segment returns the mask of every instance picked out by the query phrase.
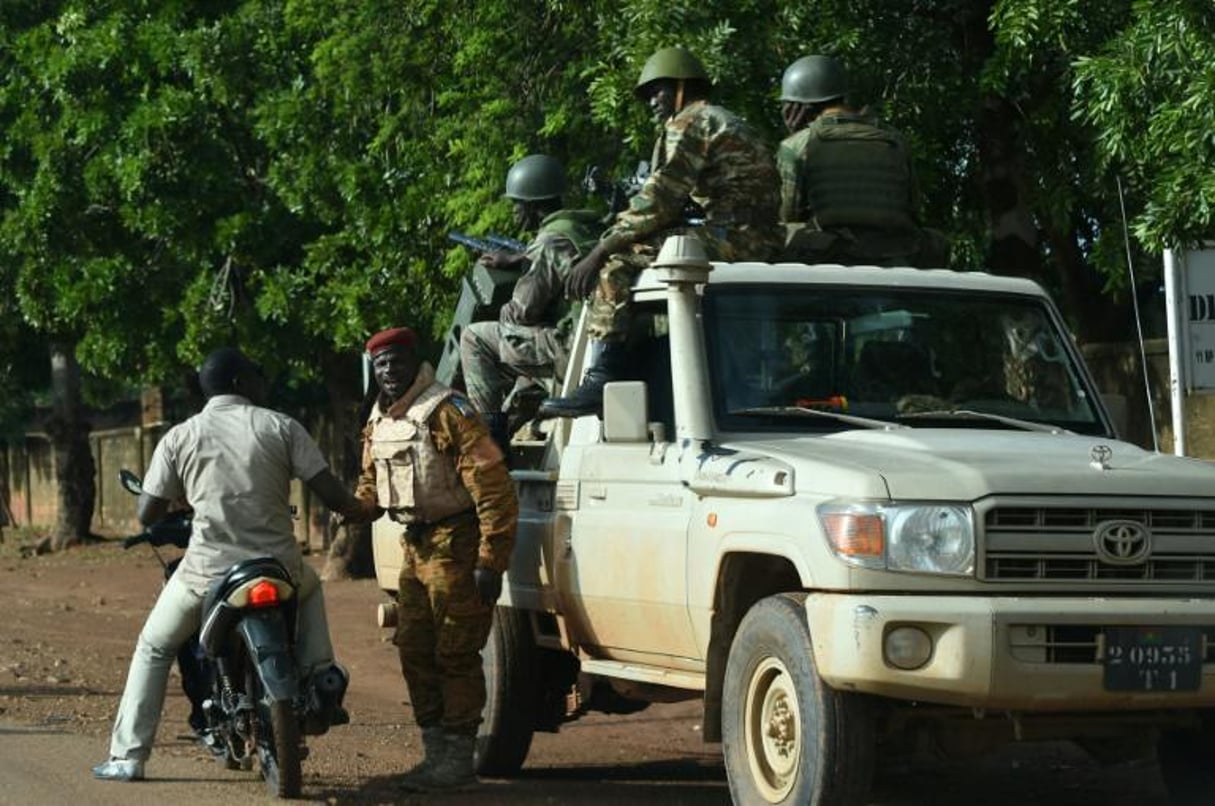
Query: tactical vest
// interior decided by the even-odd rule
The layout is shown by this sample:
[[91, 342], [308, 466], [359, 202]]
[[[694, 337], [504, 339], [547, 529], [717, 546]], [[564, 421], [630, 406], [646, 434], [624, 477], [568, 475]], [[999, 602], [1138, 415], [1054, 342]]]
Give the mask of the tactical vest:
[[915, 227], [911, 211], [911, 178], [907, 154], [898, 134], [876, 126], [862, 116], [838, 114], [818, 119], [808, 127], [801, 176], [809, 211], [819, 228], [855, 227], [908, 230]]
[[375, 423], [370, 435], [370, 450], [376, 469], [377, 492], [380, 505], [389, 510], [390, 517], [399, 523], [414, 524], [432, 523], [473, 508], [475, 504], [463, 484], [452, 459], [436, 450], [428, 423], [432, 413], [451, 395], [452, 389], [434, 382], [421, 393], [398, 419], [382, 415]]
[[548, 233], [559, 235], [568, 239], [576, 246], [580, 257], [584, 255], [597, 244], [602, 226], [599, 215], [590, 210], [571, 210], [561, 209], [547, 216], [541, 223], [537, 235]]
[[[582, 209], [561, 209], [545, 217], [541, 223], [537, 235], [550, 234], [566, 238], [575, 246], [577, 253], [576, 261], [587, 254], [598, 244], [603, 227], [601, 217], [593, 211]], [[560, 334], [561, 341], [566, 341], [576, 322], [575, 314], [580, 310], [580, 305], [570, 303], [559, 293], [550, 303], [544, 314], [543, 320], [554, 324]]]

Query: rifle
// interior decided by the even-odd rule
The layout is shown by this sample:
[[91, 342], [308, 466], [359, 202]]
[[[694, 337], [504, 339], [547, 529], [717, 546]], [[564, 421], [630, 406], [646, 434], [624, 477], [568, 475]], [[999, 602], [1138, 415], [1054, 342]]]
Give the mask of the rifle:
[[599, 196], [607, 202], [608, 212], [605, 221], [610, 221], [619, 212], [628, 206], [629, 199], [641, 189], [650, 172], [650, 163], [644, 160], [639, 162], [633, 174], [622, 179], [610, 180], [605, 179], [598, 165], [589, 165], [582, 181], [582, 187], [586, 193]]
[[[595, 165], [589, 166], [583, 178], [582, 187], [589, 194], [598, 195], [608, 203], [608, 212], [603, 220], [605, 224], [611, 224], [617, 213], [628, 207], [629, 201], [644, 185], [651, 172], [650, 161], [639, 161], [633, 174], [625, 178], [612, 181], [603, 179], [599, 166]], [[705, 219], [705, 210], [689, 198], [685, 203], [682, 213], [683, 223], [693, 226], [703, 224]]]
[[519, 253], [525, 252], [527, 248], [527, 244], [519, 240], [491, 233], [486, 236], [485, 240], [496, 245], [502, 250]]
[[483, 253], [490, 253], [498, 251], [507, 251], [519, 253], [526, 251], [526, 244], [518, 240], [495, 234], [488, 235], [484, 238], [479, 238], [456, 231], [448, 232], [447, 239]]

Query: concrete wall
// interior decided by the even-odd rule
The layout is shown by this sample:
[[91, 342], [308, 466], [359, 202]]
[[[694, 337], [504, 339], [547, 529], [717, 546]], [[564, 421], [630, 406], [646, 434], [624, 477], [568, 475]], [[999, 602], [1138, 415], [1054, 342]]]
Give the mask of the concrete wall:
[[[1150, 410], [1144, 390], [1144, 375], [1138, 346], [1131, 344], [1102, 344], [1086, 345], [1082, 351], [1103, 395], [1124, 398], [1126, 415], [1123, 437], [1147, 449], [1153, 449], [1151, 424], [1153, 416], [1158, 450], [1172, 454], [1174, 437], [1170, 396], [1167, 342], [1163, 339], [1147, 340], [1143, 351], [1147, 359], [1148, 376], [1152, 392]], [[1186, 456], [1215, 461], [1215, 394], [1188, 394], [1184, 401], [1187, 429]]]

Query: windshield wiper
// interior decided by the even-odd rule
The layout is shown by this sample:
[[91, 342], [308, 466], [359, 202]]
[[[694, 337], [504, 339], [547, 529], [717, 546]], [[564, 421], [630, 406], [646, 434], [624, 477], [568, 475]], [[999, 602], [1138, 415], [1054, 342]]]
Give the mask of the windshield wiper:
[[958, 418], [993, 421], [1015, 428], [1019, 428], [1024, 430], [1045, 432], [1057, 434], [1067, 434], [1073, 432], [1056, 425], [1025, 420], [989, 413], [965, 409], [943, 409], [927, 411], [903, 413], [897, 416], [901, 419], [919, 419]]
[[740, 409], [727, 412], [731, 416], [754, 416], [791, 415], [817, 417], [863, 427], [888, 430], [909, 428], [910, 426], [893, 422], [798, 406], [760, 406]]

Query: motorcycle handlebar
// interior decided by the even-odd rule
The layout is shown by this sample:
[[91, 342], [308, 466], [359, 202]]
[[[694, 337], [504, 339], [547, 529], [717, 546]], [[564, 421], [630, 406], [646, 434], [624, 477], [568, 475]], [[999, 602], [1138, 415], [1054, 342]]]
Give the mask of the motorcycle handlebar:
[[184, 513], [173, 513], [161, 521], [149, 527], [139, 534], [128, 537], [123, 540], [123, 548], [128, 549], [141, 544], [147, 543], [155, 547], [160, 547], [171, 544], [183, 549], [188, 546], [190, 535], [190, 517]]

